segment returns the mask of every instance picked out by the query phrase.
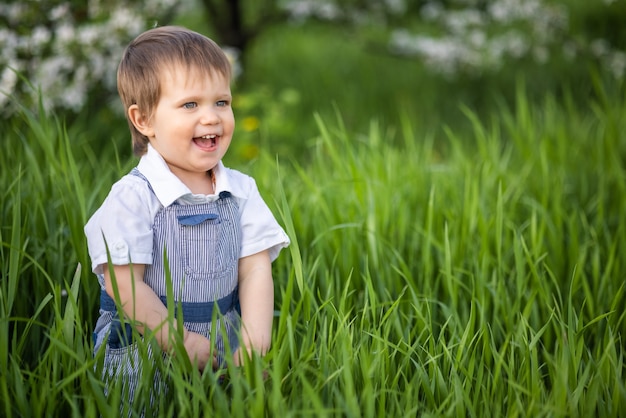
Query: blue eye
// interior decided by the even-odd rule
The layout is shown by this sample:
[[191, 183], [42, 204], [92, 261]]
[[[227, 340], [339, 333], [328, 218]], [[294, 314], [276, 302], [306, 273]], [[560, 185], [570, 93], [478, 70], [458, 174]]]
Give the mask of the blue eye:
[[216, 101], [216, 105], [219, 107], [223, 107], [228, 106], [229, 102], [226, 100], [221, 100], [217, 102]]
[[186, 109], [192, 109], [198, 106], [196, 102], [186, 102], [188, 103], [184, 103], [182, 107]]

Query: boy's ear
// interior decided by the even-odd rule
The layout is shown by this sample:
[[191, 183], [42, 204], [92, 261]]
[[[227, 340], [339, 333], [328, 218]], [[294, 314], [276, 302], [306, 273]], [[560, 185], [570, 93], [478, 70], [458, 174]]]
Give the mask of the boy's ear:
[[153, 131], [151, 122], [149, 117], [139, 109], [138, 105], [134, 104], [128, 108], [128, 115], [129, 119], [136, 129], [145, 136], [149, 138], [153, 136]]

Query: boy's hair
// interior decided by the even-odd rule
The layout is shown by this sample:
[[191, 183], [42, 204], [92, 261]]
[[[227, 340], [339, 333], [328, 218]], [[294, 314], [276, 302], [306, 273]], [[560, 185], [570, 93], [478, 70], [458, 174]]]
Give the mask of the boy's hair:
[[135, 103], [146, 117], [151, 117], [159, 101], [161, 92], [161, 80], [164, 70], [178, 66], [191, 70], [205, 71], [212, 76], [215, 72], [231, 80], [231, 65], [225, 53], [215, 42], [205, 36], [182, 27], [170, 26], [163, 26], [146, 31], [135, 38], [126, 48], [118, 68], [117, 77], [118, 90], [131, 131], [134, 155], [141, 156], [146, 152], [149, 139], [137, 130], [128, 117], [128, 108]]

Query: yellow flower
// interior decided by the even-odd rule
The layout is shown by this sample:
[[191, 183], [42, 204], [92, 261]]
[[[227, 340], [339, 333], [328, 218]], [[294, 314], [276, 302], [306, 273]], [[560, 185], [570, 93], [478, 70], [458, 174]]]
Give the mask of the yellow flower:
[[259, 128], [260, 122], [258, 118], [254, 116], [248, 116], [250, 117], [245, 117], [242, 122], [242, 126], [245, 132], [252, 132], [257, 130]]

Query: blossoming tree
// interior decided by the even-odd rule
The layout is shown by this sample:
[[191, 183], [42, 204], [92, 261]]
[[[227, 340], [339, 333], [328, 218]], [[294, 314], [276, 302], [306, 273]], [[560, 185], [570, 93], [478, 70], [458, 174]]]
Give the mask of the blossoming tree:
[[[386, 35], [380, 42], [387, 52], [421, 60], [427, 68], [450, 77], [475, 72], [496, 71], [512, 60], [532, 60], [542, 65], [555, 55], [574, 61], [581, 53], [594, 57], [617, 79], [622, 79], [626, 73], [626, 53], [603, 38], [586, 39], [571, 34], [569, 0], [241, 0], [197, 0], [196, 4], [181, 0], [144, 0], [129, 2], [118, 0], [53, 0], [37, 1], [5, 0], [0, 6], [0, 107], [5, 115], [10, 115], [15, 102], [10, 97], [18, 97], [23, 103], [41, 96], [44, 107], [78, 111], [89, 102], [96, 103], [107, 102], [115, 90], [115, 70], [124, 45], [132, 38], [150, 26], [166, 24], [178, 13], [197, 12], [193, 7], [204, 10], [204, 16], [222, 45], [235, 47], [243, 58], [251, 40], [268, 27], [278, 22], [290, 21], [296, 23], [314, 19], [355, 26], [378, 25]], [[594, 8], [611, 8], [611, 15], [626, 17], [625, 0], [602, 0], [601, 4], [594, 2]]]

